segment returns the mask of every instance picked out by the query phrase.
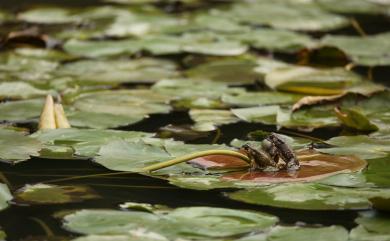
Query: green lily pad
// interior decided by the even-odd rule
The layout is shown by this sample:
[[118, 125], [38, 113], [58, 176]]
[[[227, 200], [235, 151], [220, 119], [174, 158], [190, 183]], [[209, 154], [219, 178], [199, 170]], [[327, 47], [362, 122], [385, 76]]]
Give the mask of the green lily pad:
[[379, 128], [375, 124], [371, 123], [369, 119], [363, 114], [358, 110], [357, 110], [353, 108], [349, 109], [343, 110], [336, 109], [336, 114], [338, 118], [343, 124], [349, 128], [350, 128], [362, 131], [377, 131]]
[[111, 240], [122, 241], [137, 241], [141, 239], [144, 241], [155, 241], [168, 240], [163, 237], [163, 236], [159, 235], [156, 233], [145, 233], [147, 234], [141, 233], [137, 233], [130, 236], [131, 235], [89, 235], [81, 237], [75, 238], [77, 239], [72, 239], [72, 241], [107, 241]]
[[331, 95], [344, 93], [345, 89], [354, 85], [361, 81], [361, 77], [353, 72], [348, 71], [343, 68], [319, 69], [308, 67], [291, 66], [291, 67], [278, 68], [267, 74], [265, 78], [265, 82], [270, 88], [285, 91], [295, 92], [304, 94], [319, 95]]
[[231, 112], [227, 110], [223, 110], [201, 109], [192, 109], [189, 113], [191, 118], [195, 123], [192, 128], [193, 129], [199, 131], [212, 131], [218, 128], [217, 127], [217, 126], [239, 122], [240, 120], [231, 113]]
[[272, 228], [270, 232], [267, 236], [266, 240], [273, 241], [295, 241], [312, 240], [314, 236], [316, 240], [321, 241], [333, 240], [338, 241], [348, 241], [348, 231], [344, 228], [340, 226], [318, 227], [291, 227], [277, 226]]
[[242, 108], [232, 109], [231, 112], [240, 119], [249, 122], [262, 123], [266, 124], [270, 124], [272, 125], [277, 123], [277, 116], [280, 111], [280, 106], [278, 105], [265, 105], [267, 106], [250, 107], [246, 108]]
[[0, 99], [4, 98], [19, 99], [24, 99], [43, 96], [47, 95], [49, 92], [46, 90], [44, 90], [36, 88], [28, 83], [22, 82], [16, 81], [18, 82], [4, 82], [0, 83]]
[[295, 32], [286, 30], [274, 29], [260, 28], [258, 29], [251, 29], [247, 31], [242, 31], [236, 35], [232, 35], [232, 38], [240, 41], [245, 44], [248, 44], [252, 47], [258, 49], [264, 49], [272, 51], [279, 52], [293, 53], [298, 51], [304, 48], [308, 48], [315, 45], [315, 42], [309, 36]]
[[155, 214], [146, 212], [132, 211], [98, 210], [82, 210], [66, 216], [64, 225], [68, 230], [84, 234], [105, 235], [128, 235], [133, 236], [140, 232], [136, 230], [143, 229], [142, 233], [150, 233], [152, 238], [158, 235], [162, 240], [169, 239], [202, 239], [200, 240], [211, 239], [225, 238], [236, 235], [239, 236], [255, 231], [261, 231], [270, 227], [278, 221], [276, 217], [261, 213], [221, 208], [201, 207], [188, 207], [184, 208], [178, 208], [164, 214]]
[[126, 140], [137, 140], [145, 137], [149, 137], [153, 134], [143, 132], [110, 130], [88, 129], [82, 129], [70, 128], [68, 129], [59, 129], [39, 131], [33, 134], [33, 136], [45, 144], [45, 149], [40, 152], [40, 157], [53, 158], [57, 157], [58, 158], [71, 159], [83, 157], [88, 158], [96, 156], [101, 146], [105, 145], [109, 141], [121, 139]]
[[0, 160], [10, 163], [16, 163], [30, 159], [30, 156], [38, 156], [39, 152], [42, 148], [42, 145], [40, 141], [30, 136], [26, 136], [22, 133], [15, 131], [4, 129], [0, 129]]
[[59, 66], [58, 62], [53, 60], [49, 60], [42, 58], [22, 56], [18, 54], [7, 52], [3, 52], [5, 53], [0, 54], [0, 81], [15, 81], [28, 82], [35, 85], [37, 88], [42, 87], [46, 87], [50, 86], [48, 82], [53, 78], [52, 72]]
[[328, 140], [327, 143], [335, 146], [333, 147], [320, 149], [321, 152], [333, 154], [344, 155], [355, 155], [360, 157], [364, 159], [370, 159], [383, 157], [387, 156], [390, 151], [389, 144], [390, 140], [385, 140], [367, 136], [365, 135], [358, 135], [356, 136], [342, 136], [334, 137]]
[[234, 106], [240, 107], [261, 106], [271, 105], [284, 104], [290, 104], [294, 103], [300, 99], [303, 95], [281, 92], [277, 92], [265, 91], [263, 92], [247, 92], [233, 93], [231, 94], [227, 93], [222, 96], [222, 101], [227, 104]]
[[16, 122], [31, 121], [35, 121], [40, 114], [42, 110], [44, 102], [44, 99], [32, 99], [28, 100], [12, 101], [0, 103], [0, 120]]
[[42, 184], [28, 185], [28, 184], [15, 192], [13, 201], [19, 204], [31, 204], [29, 205], [38, 204], [58, 204], [80, 202], [86, 200], [100, 198], [93, 190], [86, 186], [60, 186], [54, 185]]
[[146, 58], [142, 58], [134, 60], [127, 59], [105, 60], [83, 60], [65, 64], [58, 69], [57, 74], [61, 76], [68, 76], [74, 79], [72, 82], [79, 84], [77, 85], [110, 84], [114, 85], [122, 83], [130, 83], [134, 82], [151, 83], [155, 82], [161, 79], [175, 77], [177, 74], [176, 70], [176, 65], [172, 62], [165, 60]]
[[331, 210], [354, 209], [367, 209], [372, 207], [371, 198], [390, 198], [390, 191], [387, 189], [365, 188], [352, 188], [332, 187], [319, 184], [309, 183], [291, 183], [289, 184], [285, 184], [262, 187], [254, 189], [243, 190], [228, 194], [228, 198], [253, 204], [287, 208], [309, 210]]
[[117, 115], [106, 113], [99, 113], [79, 111], [72, 111], [67, 113], [67, 117], [72, 127], [86, 127], [96, 129], [101, 129], [114, 128], [122, 126], [125, 126], [136, 123], [142, 120], [144, 116], [137, 116], [131, 117], [124, 115]]
[[254, 83], [256, 80], [261, 79], [261, 74], [255, 72], [255, 69], [258, 65], [255, 59], [248, 57], [232, 58], [230, 57], [207, 62], [193, 67], [186, 71], [186, 73], [189, 77], [199, 79], [208, 79], [220, 82], [232, 84], [243, 84]]
[[341, 2], [336, 0], [317, 0], [316, 3], [317, 3], [326, 10], [338, 13], [347, 14], [368, 14], [372, 15], [381, 14], [386, 14], [390, 8], [390, 4], [383, 2], [379, 2], [367, 0], [346, 0]]
[[226, 11], [219, 13], [220, 15], [238, 20], [237, 21], [254, 25], [268, 25], [272, 27], [292, 30], [313, 31], [324, 31], [336, 29], [344, 27], [349, 24], [347, 18], [326, 12], [314, 3], [310, 1], [301, 2], [280, 0], [276, 1], [268, 1], [250, 2], [243, 2], [239, 4], [235, 4], [230, 11]]
[[390, 160], [389, 156], [385, 156], [387, 157], [367, 160], [369, 164], [367, 170], [364, 171], [364, 176], [367, 182], [373, 184], [378, 187], [390, 188], [390, 183], [389, 179], [390, 175], [390, 170], [389, 168]]
[[136, 89], [134, 90], [111, 90], [87, 93], [79, 96], [74, 100], [73, 105], [74, 108], [80, 111], [100, 113], [105, 113], [114, 115], [127, 116], [131, 118], [145, 117], [149, 114], [162, 113], [167, 113], [172, 109], [167, 103], [172, 97], [160, 94], [148, 89]]
[[39, 8], [28, 10], [24, 12], [18, 14], [17, 18], [24, 21], [33, 23], [48, 24], [54, 24], [75, 23], [80, 22], [82, 19], [76, 15], [72, 14], [71, 11], [63, 8], [57, 8], [54, 7], [50, 8]]
[[[138, 140], [135, 139], [127, 141], [121, 140], [115, 140], [111, 141], [106, 144], [101, 146], [97, 156], [95, 158], [96, 162], [111, 170], [121, 171], [142, 172], [141, 168], [160, 162], [169, 160], [179, 156], [199, 151], [214, 149], [230, 149], [223, 145], [193, 145], [187, 144], [177, 141], [158, 139], [146, 139]], [[178, 173], [201, 173], [205, 172], [186, 163], [182, 163], [152, 173], [155, 175], [162, 175]]]
[[390, 56], [387, 54], [390, 50], [390, 33], [380, 33], [382, 34], [373, 35], [362, 38], [361, 37], [347, 36], [325, 36], [321, 41], [323, 45], [330, 46], [334, 46], [344, 51], [352, 60], [352, 61], [358, 65], [369, 66], [383, 66], [390, 65]]
[[7, 185], [0, 183], [0, 211], [8, 207], [8, 203], [11, 199], [12, 201], [12, 196], [7, 186]]
[[367, 241], [372, 240], [385, 241], [390, 239], [390, 233], [388, 228], [390, 224], [390, 218], [388, 215], [371, 212], [361, 212], [359, 217], [354, 221], [360, 225], [351, 230], [350, 235], [350, 240], [357, 241]]

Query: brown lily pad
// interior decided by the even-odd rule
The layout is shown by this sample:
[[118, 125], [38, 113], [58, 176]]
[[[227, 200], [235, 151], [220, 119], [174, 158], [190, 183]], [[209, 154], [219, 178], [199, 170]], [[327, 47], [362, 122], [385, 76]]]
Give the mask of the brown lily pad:
[[[324, 178], [336, 174], [360, 171], [366, 167], [367, 163], [366, 161], [354, 156], [346, 156], [332, 155], [320, 153], [315, 150], [307, 149], [297, 150], [296, 153], [301, 166], [299, 170], [293, 172], [285, 170], [281, 170], [276, 172], [256, 171], [250, 171], [246, 170], [238, 172], [229, 173], [222, 176], [222, 180], [232, 181], [237, 180], [272, 183], [287, 182], [312, 181]], [[229, 169], [244, 168], [248, 165], [239, 158], [219, 155], [214, 155], [195, 159], [190, 161], [191, 164], [207, 169]]]

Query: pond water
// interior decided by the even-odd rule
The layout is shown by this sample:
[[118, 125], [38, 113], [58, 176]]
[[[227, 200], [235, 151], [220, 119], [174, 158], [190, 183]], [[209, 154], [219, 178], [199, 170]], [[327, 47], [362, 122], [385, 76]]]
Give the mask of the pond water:
[[[68, 160], [31, 158], [31, 160], [14, 165], [0, 162], [0, 171], [11, 190], [16, 190], [26, 184], [41, 183], [49, 183], [65, 185], [81, 184], [90, 186], [102, 198], [85, 201], [81, 203], [56, 205], [12, 205], [7, 209], [0, 212], [0, 225], [7, 234], [7, 240], [18, 240], [35, 236], [48, 236], [47, 241], [56, 236], [76, 237], [77, 235], [62, 228], [61, 220], [53, 217], [54, 213], [67, 210], [90, 208], [117, 209], [119, 204], [129, 201], [166, 205], [172, 207], [199, 206], [206, 206], [263, 211], [278, 216], [283, 224], [299, 224], [304, 223], [312, 225], [341, 225], [350, 230], [357, 225], [353, 222], [358, 215], [358, 211], [308, 211], [278, 208], [247, 204], [225, 198], [223, 192], [230, 189], [207, 191], [188, 190], [171, 185], [166, 181], [137, 174], [129, 174], [112, 176], [88, 177], [71, 180], [67, 178], [113, 172], [89, 160]], [[228, 143], [235, 138], [242, 139], [250, 132], [255, 130], [276, 131], [276, 127], [272, 125], [241, 123], [225, 125], [220, 128], [220, 133], [212, 132], [205, 136], [189, 141], [188, 143]], [[194, 123], [185, 111], [176, 111], [169, 114], [155, 114], [139, 123], [120, 128], [122, 130], [158, 132], [160, 128], [169, 124], [180, 125], [189, 125]], [[6, 1], [2, 0], [0, 4], [0, 8], [10, 12], [20, 11], [35, 6], [49, 5], [54, 6], [71, 6], [80, 7], [101, 5], [100, 1], [92, 0], [79, 1], [75, 0], [54, 1], [50, 0], [20, 0]], [[383, 16], [354, 15], [368, 35], [388, 31], [390, 31], [389, 21]], [[285, 129], [277, 130], [281, 133], [296, 135], [302, 134], [324, 139], [340, 135], [341, 128], [321, 128], [309, 133], [304, 133]], [[378, 67], [373, 70], [373, 77], [376, 82], [388, 84], [387, 80], [390, 72], [389, 67]], [[331, 31], [334, 34], [358, 35], [353, 27], [347, 27], [340, 30]], [[291, 63], [296, 61], [296, 56], [288, 54], [275, 54], [274, 57]], [[369, 72], [369, 68], [360, 67], [355, 70], [365, 76]], [[256, 91], [257, 86], [253, 85], [246, 85], [247, 89]], [[319, 33], [311, 33], [317, 38], [323, 35]], [[123, 85], [122, 88], [133, 88], [133, 85]], [[36, 239], [32, 238], [27, 240], [45, 240], [41, 237]], [[176, 6], [175, 10], [180, 11], [180, 6]], [[219, 138], [214, 137], [220, 134]]]

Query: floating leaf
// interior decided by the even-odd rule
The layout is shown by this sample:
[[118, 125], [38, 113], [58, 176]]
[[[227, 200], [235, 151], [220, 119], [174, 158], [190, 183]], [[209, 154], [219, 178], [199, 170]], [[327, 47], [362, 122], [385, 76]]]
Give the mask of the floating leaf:
[[351, 230], [350, 235], [350, 240], [357, 241], [364, 241], [375, 240], [382, 241], [389, 240], [390, 233], [388, 228], [390, 224], [390, 218], [388, 215], [371, 212], [361, 212], [359, 217], [354, 221], [360, 225]]
[[72, 14], [69, 10], [61, 8], [57, 8], [51, 7], [53, 8], [38, 8], [29, 10], [18, 14], [17, 18], [24, 21], [33, 23], [48, 24], [57, 24], [72, 23], [76, 23], [81, 21], [81, 18], [76, 15]]
[[277, 115], [280, 110], [280, 106], [276, 105], [268, 105], [264, 106], [254, 107], [244, 108], [232, 109], [231, 112], [236, 116], [242, 120], [249, 122], [261, 123], [268, 124], [276, 124], [277, 120]]
[[168, 113], [171, 108], [167, 103], [172, 97], [166, 96], [147, 89], [143, 90], [113, 90], [87, 93], [79, 96], [73, 101], [73, 107], [80, 111], [100, 113], [104, 113], [123, 116], [127, 116], [132, 119], [140, 117], [147, 117], [148, 114], [159, 113]]
[[44, 103], [44, 99], [35, 99], [15, 101], [12, 101], [0, 103], [0, 119], [5, 121], [20, 122], [31, 121], [35, 121], [39, 116], [42, 109]]
[[344, 228], [340, 226], [318, 227], [289, 227], [277, 226], [272, 228], [270, 232], [267, 236], [267, 240], [274, 241], [294, 241], [311, 240], [314, 236], [316, 240], [321, 241], [333, 240], [338, 241], [348, 241], [348, 231]]
[[218, 125], [235, 123], [239, 121], [239, 119], [234, 116], [230, 111], [224, 110], [199, 109], [192, 109], [189, 113], [192, 120], [195, 121], [195, 125], [192, 127], [194, 130], [201, 131], [212, 131], [216, 129]]
[[159, 236], [161, 240], [169, 240], [182, 238], [185, 239], [211, 239], [224, 238], [236, 235], [240, 236], [247, 233], [264, 230], [276, 223], [277, 218], [272, 216], [261, 213], [221, 208], [201, 207], [189, 207], [185, 208], [178, 208], [165, 214], [155, 214], [146, 212], [132, 211], [98, 210], [81, 210], [64, 217], [64, 227], [72, 231], [84, 234], [107, 235], [128, 235], [133, 236], [141, 233], [149, 234], [151, 238]]
[[[276, 183], [281, 182], [287, 182], [310, 181], [321, 179], [328, 176], [344, 172], [354, 172], [362, 170], [366, 165], [366, 161], [350, 156], [340, 156], [326, 155], [310, 150], [300, 150], [295, 152], [301, 165], [299, 170], [293, 173], [288, 171], [283, 170], [275, 172], [259, 171], [247, 171], [249, 170], [224, 174], [220, 179], [232, 181], [240, 181], [242, 180], [254, 182]], [[237, 158], [218, 156], [209, 156], [201, 158], [190, 161], [197, 165], [208, 169], [217, 168], [229, 168], [246, 167], [247, 163]]]
[[361, 79], [358, 75], [346, 70], [342, 68], [322, 69], [317, 69], [309, 67], [302, 67], [292, 66], [290, 67], [278, 68], [267, 74], [265, 78], [265, 82], [270, 88], [285, 91], [295, 92], [304, 94], [321, 95], [334, 95], [343, 93], [345, 89], [354, 85], [361, 81]]
[[307, 2], [285, 1], [286, 0], [272, 1], [266, 0], [268, 1], [252, 2], [243, 2], [239, 4], [235, 4], [230, 11], [224, 11], [219, 14], [223, 16], [233, 18], [240, 22], [248, 23], [254, 25], [268, 25], [273, 27], [293, 30], [312, 31], [323, 31], [335, 29], [343, 27], [349, 24], [347, 18], [332, 14], [323, 10], [317, 5], [311, 1]]
[[279, 52], [293, 53], [301, 49], [314, 45], [315, 43], [309, 36], [295, 32], [286, 30], [274, 29], [261, 28], [259, 29], [251, 29], [247, 31], [243, 31], [236, 35], [232, 35], [232, 38], [239, 40], [246, 44], [248, 44], [254, 48], [260, 49], [264, 49], [272, 51]]
[[5, 129], [0, 129], [0, 160], [11, 163], [15, 163], [23, 161], [30, 159], [30, 156], [38, 156], [42, 146], [41, 142], [34, 138], [29, 136], [26, 136], [22, 133]]
[[383, 33], [379, 34], [365, 37], [364, 38], [352, 36], [325, 36], [321, 41], [323, 45], [330, 46], [334, 46], [339, 48], [345, 52], [349, 56], [350, 56], [353, 62], [359, 65], [368, 66], [383, 66], [390, 65], [390, 56], [386, 53], [390, 53], [390, 33]]
[[58, 69], [57, 74], [73, 78], [72, 82], [80, 85], [107, 84], [116, 85], [122, 83], [142, 82], [143, 83], [152, 83], [161, 79], [173, 77], [177, 75], [176, 70], [176, 65], [170, 61], [150, 58], [142, 58], [135, 60], [126, 59], [106, 60], [83, 60], [65, 64]]
[[222, 101], [227, 104], [234, 106], [242, 107], [257, 106], [261, 106], [281, 104], [290, 104], [295, 102], [301, 98], [301, 95], [282, 92], [277, 92], [266, 91], [262, 92], [244, 92], [229, 94], [224, 94], [222, 97]]
[[21, 99], [25, 99], [35, 97], [44, 96], [48, 94], [48, 91], [39, 89], [27, 83], [17, 81], [19, 82], [4, 82], [0, 83], [0, 99], [2, 98]]
[[193, 67], [186, 71], [186, 74], [192, 78], [201, 79], [208, 79], [220, 82], [232, 84], [243, 84], [254, 83], [256, 80], [261, 79], [261, 74], [255, 72], [255, 69], [258, 65], [255, 59], [248, 57], [239, 57], [232, 58], [230, 57], [207, 62]]
[[54, 185], [42, 184], [28, 185], [28, 184], [15, 192], [13, 201], [19, 204], [28, 204], [32, 205], [37, 204], [58, 204], [80, 202], [86, 200], [100, 198], [93, 190], [86, 186], [60, 186]]
[[340, 110], [341, 109], [336, 108], [335, 111], [338, 118], [344, 125], [350, 128], [362, 131], [376, 131], [379, 129], [378, 128], [375, 124], [371, 123], [369, 119], [358, 110], [353, 108]]
[[80, 111], [71, 111], [67, 112], [67, 116], [70, 122], [71, 126], [76, 127], [85, 127], [97, 129], [103, 129], [120, 127], [121, 126], [125, 126], [136, 123], [142, 120], [144, 116], [137, 116], [131, 117], [124, 115], [117, 115], [106, 113], [99, 113]]
[[377, 197], [380, 198], [390, 198], [390, 193], [388, 189], [362, 188], [352, 188], [332, 187], [318, 184], [294, 183], [289, 183], [263, 187], [261, 187], [254, 189], [243, 190], [228, 194], [229, 198], [236, 200], [254, 204], [295, 209], [314, 210], [330, 210], [353, 209], [364, 209], [371, 208], [372, 204], [369, 200]]
[[390, 7], [390, 5], [383, 2], [383, 3], [367, 0], [346, 0], [341, 2], [336, 0], [319, 0], [315, 2], [322, 7], [327, 10], [338, 13], [349, 14], [368, 14], [372, 15], [379, 14], [386, 14]]
[[333, 147], [320, 149], [321, 152], [333, 154], [344, 155], [355, 155], [365, 159], [370, 159], [374, 158], [385, 157], [390, 150], [389, 144], [390, 140], [384, 140], [376, 138], [372, 138], [368, 136], [364, 135], [359, 135], [355, 136], [342, 136], [334, 137], [328, 140], [327, 143], [336, 147]]

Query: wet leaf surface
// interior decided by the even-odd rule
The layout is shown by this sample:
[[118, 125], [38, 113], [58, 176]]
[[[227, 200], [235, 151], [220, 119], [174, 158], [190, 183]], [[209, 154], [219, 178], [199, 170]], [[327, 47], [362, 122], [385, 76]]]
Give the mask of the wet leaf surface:
[[26, 136], [22, 133], [15, 131], [3, 129], [0, 129], [0, 159], [5, 162], [12, 163], [12, 164], [30, 159], [31, 156], [38, 156], [39, 152], [42, 148], [42, 144], [36, 139], [30, 136]]
[[368, 200], [377, 197], [388, 199], [390, 194], [389, 189], [361, 188], [350, 188], [332, 187], [319, 184], [301, 183], [290, 183], [286, 184], [267, 186], [254, 189], [243, 190], [228, 194], [229, 197], [233, 199], [259, 205], [263, 205], [293, 209], [316, 210], [332, 210], [355, 209], [368, 209], [372, 207], [372, 203]]
[[156, 238], [158, 237], [163, 240], [182, 238], [196, 239], [203, 240], [213, 238], [226, 238], [235, 235], [243, 235], [252, 231], [258, 231], [263, 230], [271, 226], [277, 222], [277, 218], [266, 214], [255, 212], [251, 212], [221, 208], [201, 207], [189, 207], [185, 208], [178, 208], [164, 214], [152, 213], [135, 211], [97, 210], [82, 210], [64, 217], [64, 226], [72, 231], [84, 234], [113, 235], [122, 235], [126, 234], [134, 237], [141, 236]]

